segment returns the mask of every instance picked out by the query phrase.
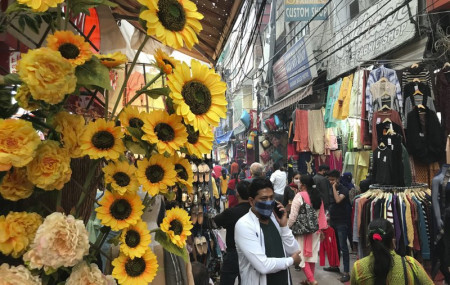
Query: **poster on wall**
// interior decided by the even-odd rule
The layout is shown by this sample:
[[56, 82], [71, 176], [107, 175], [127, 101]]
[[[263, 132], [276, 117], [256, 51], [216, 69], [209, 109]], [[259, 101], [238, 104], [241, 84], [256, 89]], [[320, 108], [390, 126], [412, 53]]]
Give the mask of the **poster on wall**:
[[327, 7], [320, 11], [327, 2], [326, 0], [285, 0], [285, 21], [288, 22], [295, 21], [326, 20], [328, 17], [328, 11]]
[[[416, 29], [415, 24], [411, 22], [408, 9], [414, 14], [417, 10], [418, 0], [411, 0], [407, 6], [403, 0], [381, 0], [359, 15], [344, 28], [336, 32], [329, 42], [329, 57], [327, 73], [327, 79], [331, 80], [340, 75], [358, 66], [363, 62], [369, 60], [374, 59], [414, 38], [416, 33]], [[374, 25], [384, 17], [400, 6], [404, 6], [379, 23]]]

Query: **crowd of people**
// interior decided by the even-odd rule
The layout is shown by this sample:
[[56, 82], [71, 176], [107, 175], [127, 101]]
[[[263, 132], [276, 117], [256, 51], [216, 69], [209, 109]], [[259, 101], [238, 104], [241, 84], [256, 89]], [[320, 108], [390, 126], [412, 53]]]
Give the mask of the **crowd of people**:
[[[369, 226], [369, 238], [372, 251], [370, 255], [355, 262], [351, 271], [350, 262], [349, 243], [351, 247], [351, 202], [360, 190], [352, 184], [352, 173], [341, 174], [336, 170], [332, 170], [326, 165], [321, 165], [318, 172], [314, 177], [297, 173], [288, 176], [284, 168], [276, 163], [273, 167], [273, 172], [266, 177], [263, 165], [254, 162], [250, 167], [244, 164], [240, 168], [235, 165], [231, 169], [230, 178], [223, 167], [220, 177], [216, 176], [217, 181], [227, 180], [227, 186], [219, 182], [220, 187], [226, 187], [226, 195], [228, 203], [225, 210], [214, 218], [216, 226], [226, 228], [226, 250], [221, 271], [220, 284], [235, 284], [236, 280], [242, 285], [263, 284], [292, 284], [289, 268], [294, 265], [298, 271], [302, 270], [307, 278], [300, 284], [317, 284], [314, 273], [325, 231], [331, 227], [334, 231], [337, 245], [338, 259], [342, 258], [343, 268], [335, 266], [325, 267], [324, 270], [339, 273], [341, 282], [351, 281], [351, 284], [392, 284], [397, 281], [407, 284], [433, 284], [421, 265], [413, 257], [402, 257], [393, 252], [393, 228], [389, 221], [382, 219], [374, 220]], [[366, 190], [366, 181], [363, 181], [360, 188]]]

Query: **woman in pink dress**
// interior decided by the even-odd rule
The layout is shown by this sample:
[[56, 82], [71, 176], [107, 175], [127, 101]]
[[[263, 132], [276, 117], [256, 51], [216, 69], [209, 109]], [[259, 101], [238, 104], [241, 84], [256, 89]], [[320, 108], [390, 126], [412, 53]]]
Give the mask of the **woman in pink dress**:
[[307, 279], [300, 284], [318, 284], [314, 277], [315, 264], [318, 260], [321, 239], [323, 236], [321, 231], [328, 227], [327, 223], [323, 203], [320, 197], [320, 194], [317, 189], [311, 176], [309, 175], [302, 175], [300, 179], [301, 184], [300, 188], [300, 192], [297, 193], [292, 203], [291, 212], [289, 216], [288, 225], [290, 228], [294, 224], [297, 218], [300, 207], [303, 203], [306, 203], [315, 209], [318, 219], [319, 230], [314, 233], [301, 235], [297, 235], [296, 238], [300, 246], [301, 254], [301, 261], [300, 266], [303, 270], [307, 278]]

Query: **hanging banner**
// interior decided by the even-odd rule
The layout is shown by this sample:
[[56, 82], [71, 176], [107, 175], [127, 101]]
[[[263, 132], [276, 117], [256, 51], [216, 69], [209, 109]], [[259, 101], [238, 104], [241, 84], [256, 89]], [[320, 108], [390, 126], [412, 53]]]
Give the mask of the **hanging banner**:
[[[359, 15], [343, 29], [336, 32], [329, 42], [329, 54], [331, 54], [328, 61], [327, 78], [330, 80], [356, 67], [365, 61], [374, 59], [414, 38], [416, 33], [415, 23], [411, 23], [408, 9], [408, 5], [406, 5], [366, 32], [364, 32], [398, 7], [404, 4], [404, 0], [381, 0]], [[417, 12], [418, 0], [413, 0], [409, 2], [409, 9], [413, 15]], [[358, 38], [363, 32], [364, 34]]]
[[[321, 8], [328, 2], [325, 0], [285, 0], [285, 22], [298, 21], [321, 20], [326, 20], [328, 17], [328, 9], [326, 8], [321, 11], [320, 12]], [[319, 13], [316, 17], [313, 16]]]
[[310, 54], [309, 49], [309, 44], [305, 44], [304, 38], [302, 38], [293, 45], [273, 66], [274, 81], [276, 85], [276, 91], [274, 95], [276, 101], [295, 89], [309, 82], [312, 78], [316, 76], [316, 71], [315, 64], [310, 62], [308, 56]]

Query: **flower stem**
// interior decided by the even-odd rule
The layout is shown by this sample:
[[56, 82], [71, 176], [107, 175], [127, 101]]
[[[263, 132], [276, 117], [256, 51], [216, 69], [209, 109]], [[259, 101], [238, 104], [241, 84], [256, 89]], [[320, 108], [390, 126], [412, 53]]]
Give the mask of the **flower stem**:
[[[65, 15], [64, 30], [67, 30], [70, 14], [69, 13], [69, 8], [70, 0], [68, 0], [66, 4]], [[59, 14], [61, 11], [60, 9]]]
[[80, 197], [76, 206], [76, 217], [78, 217], [80, 213], [80, 210], [81, 206], [86, 198], [87, 195], [86, 195], [88, 187], [89, 187], [92, 181], [92, 179], [97, 169], [97, 167], [100, 162], [100, 161], [98, 158], [97, 160], [91, 161], [89, 171], [86, 177], [86, 178], [85, 182], [83, 186], [83, 190], [80, 195]]
[[105, 120], [108, 121], [108, 117], [109, 105], [108, 107], [109, 103], [109, 94], [108, 90], [105, 89], [104, 93], [105, 101]]
[[123, 83], [120, 90], [118, 97], [116, 101], [113, 109], [111, 115], [111, 119], [113, 119], [116, 111], [121, 100], [127, 83], [134, 67], [141, 52], [147, 42], [150, 38], [150, 36], [146, 35], [143, 41], [139, 47], [136, 53], [132, 63], [129, 70], [128, 74], [127, 74]]
[[92, 253], [93, 257], [96, 257], [97, 251], [101, 250], [101, 247], [106, 240], [110, 231], [111, 231], [111, 228], [106, 226], [103, 226], [100, 230], [100, 234], [97, 238], [93, 247], [94, 249]]

